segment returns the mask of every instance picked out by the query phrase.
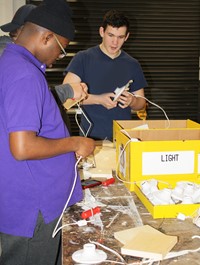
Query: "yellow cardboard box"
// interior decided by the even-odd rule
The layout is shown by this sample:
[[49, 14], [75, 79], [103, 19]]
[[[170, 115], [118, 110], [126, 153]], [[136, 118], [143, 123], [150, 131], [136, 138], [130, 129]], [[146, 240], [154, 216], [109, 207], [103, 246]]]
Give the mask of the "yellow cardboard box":
[[135, 191], [137, 195], [141, 200], [153, 216], [155, 218], [172, 217], [176, 217], [178, 212], [179, 212], [189, 215], [196, 209], [200, 207], [200, 205], [169, 205], [155, 206], [150, 203], [140, 190], [140, 183], [145, 180], [151, 179], [153, 178], [167, 183], [173, 187], [175, 187], [177, 181], [192, 181], [196, 183], [200, 183], [200, 128], [194, 128], [171, 129], [137, 130], [126, 130], [122, 131], [118, 130], [116, 133], [116, 143], [117, 165], [117, 174], [124, 182], [124, 183], [130, 191]]
[[119, 131], [123, 129], [135, 130], [136, 129], [175, 129], [180, 128], [184, 129], [195, 128], [200, 128], [200, 124], [196, 122], [189, 119], [185, 120], [169, 120], [171, 121], [165, 120], [114, 120], [113, 123], [113, 140], [116, 140], [116, 135], [117, 131]]

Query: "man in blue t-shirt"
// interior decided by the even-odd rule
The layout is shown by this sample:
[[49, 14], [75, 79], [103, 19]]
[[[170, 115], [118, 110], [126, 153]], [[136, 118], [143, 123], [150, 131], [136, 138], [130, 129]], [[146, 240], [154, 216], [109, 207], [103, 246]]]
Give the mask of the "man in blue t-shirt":
[[50, 65], [57, 59], [63, 57], [65, 50], [74, 34], [74, 28], [71, 18], [71, 12], [66, 0], [45, 0], [42, 4], [32, 10], [26, 19], [23, 29], [15, 42], [7, 45], [0, 57], [0, 248], [2, 252], [0, 256], [0, 265], [61, 265], [59, 252], [60, 242], [60, 228], [59, 222], [65, 208], [81, 200], [83, 196], [82, 189], [76, 166], [76, 157], [85, 157], [93, 153], [95, 144], [93, 140], [85, 137], [70, 137], [69, 132], [63, 121], [58, 107], [49, 89], [45, 76], [46, 66]]
[[[67, 74], [63, 82], [68, 83], [83, 82], [87, 84], [89, 93], [87, 99], [83, 100], [83, 109], [88, 119], [91, 121], [92, 125], [88, 135], [95, 139], [107, 139], [112, 140], [112, 130], [113, 120], [127, 120], [131, 119], [131, 110], [137, 111], [143, 109], [146, 103], [144, 96], [144, 89], [147, 85], [142, 69], [138, 61], [122, 50], [122, 46], [129, 36], [129, 20], [122, 13], [115, 10], [110, 10], [104, 16], [102, 25], [99, 30], [102, 40], [101, 44], [83, 51], [78, 52], [73, 58], [66, 69]], [[124, 91], [120, 97], [115, 101], [113, 101], [115, 94], [114, 92], [116, 88], [120, 88], [126, 85], [131, 79], [134, 82], [129, 85], [130, 91]], [[82, 115], [81, 127], [83, 131], [87, 132], [89, 124], [84, 115]], [[134, 93], [135, 97], [130, 92]]]

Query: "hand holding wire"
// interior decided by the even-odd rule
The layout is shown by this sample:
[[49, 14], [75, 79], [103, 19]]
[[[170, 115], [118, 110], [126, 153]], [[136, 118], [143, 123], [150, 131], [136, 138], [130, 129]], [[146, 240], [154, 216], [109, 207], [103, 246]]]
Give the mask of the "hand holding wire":
[[77, 136], [75, 138], [76, 142], [77, 141], [76, 145], [76, 149], [75, 152], [77, 157], [81, 157], [84, 158], [92, 154], [93, 154], [95, 147], [95, 141], [93, 139], [85, 137]]
[[136, 97], [131, 93], [125, 90], [121, 95], [118, 100], [118, 106], [124, 109], [125, 108], [126, 108], [131, 105], [135, 103], [133, 102], [136, 101]]

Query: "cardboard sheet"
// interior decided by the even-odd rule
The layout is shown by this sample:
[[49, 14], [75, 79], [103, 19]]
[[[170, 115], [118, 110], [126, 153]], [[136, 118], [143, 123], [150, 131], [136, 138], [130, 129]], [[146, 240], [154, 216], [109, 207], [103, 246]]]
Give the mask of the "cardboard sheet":
[[174, 246], [177, 242], [177, 236], [172, 236], [166, 235], [148, 225], [143, 225], [145, 226], [138, 227], [131, 229], [126, 230], [117, 232], [114, 234], [115, 238], [119, 240], [120, 242], [124, 244], [124, 245], [121, 249], [121, 253], [127, 255], [138, 257], [155, 259], [156, 260], [162, 260], [166, 255]]

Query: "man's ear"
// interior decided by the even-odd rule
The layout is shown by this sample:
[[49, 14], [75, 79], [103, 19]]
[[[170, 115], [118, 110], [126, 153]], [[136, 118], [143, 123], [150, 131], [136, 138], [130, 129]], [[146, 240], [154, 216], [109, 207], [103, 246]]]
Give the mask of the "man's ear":
[[42, 40], [45, 45], [47, 45], [49, 41], [51, 41], [53, 37], [53, 33], [49, 31], [45, 31], [47, 32], [44, 32], [42, 36]]
[[99, 33], [102, 38], [103, 38], [104, 34], [104, 28], [102, 27], [99, 28]]

